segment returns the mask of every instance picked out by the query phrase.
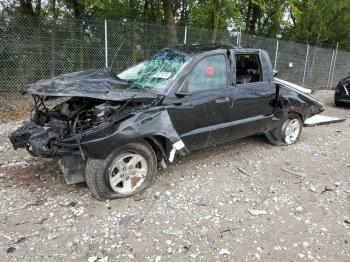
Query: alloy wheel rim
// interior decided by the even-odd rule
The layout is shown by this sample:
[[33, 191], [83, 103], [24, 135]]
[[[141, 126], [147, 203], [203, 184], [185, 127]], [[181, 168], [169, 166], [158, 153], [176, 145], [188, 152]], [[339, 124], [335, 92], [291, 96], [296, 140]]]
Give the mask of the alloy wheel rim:
[[297, 139], [299, 135], [301, 126], [300, 127], [300, 122], [296, 119], [288, 119], [290, 120], [286, 121], [283, 128], [284, 132], [284, 139], [287, 144], [291, 144], [295, 142]]
[[140, 187], [145, 180], [148, 172], [148, 166], [147, 162], [145, 158], [139, 154], [130, 152], [118, 155], [112, 163], [108, 171], [110, 185], [113, 191], [120, 194], [130, 194], [136, 192]]

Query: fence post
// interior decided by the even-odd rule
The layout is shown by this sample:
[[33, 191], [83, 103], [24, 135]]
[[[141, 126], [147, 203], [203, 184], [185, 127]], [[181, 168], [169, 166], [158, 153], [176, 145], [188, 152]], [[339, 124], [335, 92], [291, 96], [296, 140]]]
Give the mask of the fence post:
[[108, 43], [107, 39], [108, 41], [107, 36], [107, 20], [105, 19], [104, 27], [105, 41], [105, 67], [108, 68]]
[[332, 56], [330, 66], [328, 75], [327, 84], [327, 90], [328, 88], [331, 89], [331, 87], [330, 83], [333, 66], [333, 64], [335, 52], [333, 49]]
[[332, 89], [334, 77], [335, 69], [336, 62], [337, 58], [339, 43], [337, 42], [336, 50], [335, 53], [333, 67], [331, 81], [330, 90]]
[[237, 36], [237, 46], [240, 46], [241, 44], [241, 29], [240, 27], [239, 32]]
[[274, 65], [274, 69], [276, 72], [277, 62], [278, 57], [279, 45], [279, 40], [277, 40], [276, 47], [275, 58]]
[[307, 42], [307, 50], [305, 60], [304, 71], [303, 76], [303, 80], [302, 87], [304, 87], [305, 83], [306, 74], [308, 61], [309, 49], [309, 45]]
[[184, 39], [184, 45], [188, 44], [187, 43], [187, 26], [185, 26]]

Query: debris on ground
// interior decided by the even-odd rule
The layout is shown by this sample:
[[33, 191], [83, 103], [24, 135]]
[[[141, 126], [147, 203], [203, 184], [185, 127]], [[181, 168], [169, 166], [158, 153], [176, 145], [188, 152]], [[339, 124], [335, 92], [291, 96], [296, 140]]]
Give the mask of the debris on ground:
[[281, 170], [287, 173], [301, 178], [305, 178], [306, 176], [305, 174], [292, 171], [288, 170], [284, 168], [281, 168]]
[[[85, 184], [66, 185], [56, 163], [52, 160], [32, 158], [25, 150], [14, 151], [5, 135], [0, 135], [0, 256], [5, 261], [98, 261], [145, 261], [150, 262], [179, 261], [347, 261], [350, 256], [350, 213], [349, 204], [350, 194], [349, 165], [350, 123], [347, 121], [331, 125], [305, 128], [299, 143], [288, 147], [275, 147], [268, 144], [263, 136], [250, 137], [200, 151], [185, 157], [178, 157], [164, 170], [160, 169], [153, 186], [142, 193], [133, 197], [101, 202], [94, 199]], [[327, 114], [341, 118], [348, 117], [350, 109], [333, 107], [333, 94], [328, 91], [317, 91], [315, 95], [324, 102]], [[17, 126], [18, 121], [6, 123], [9, 132]]]
[[327, 116], [321, 115], [315, 115], [305, 120], [304, 125], [308, 127], [321, 125], [332, 124], [341, 122], [346, 121], [346, 118], [339, 118]]
[[265, 215], [267, 214], [267, 211], [265, 210], [261, 210], [249, 209], [248, 212], [252, 215], [254, 216]]

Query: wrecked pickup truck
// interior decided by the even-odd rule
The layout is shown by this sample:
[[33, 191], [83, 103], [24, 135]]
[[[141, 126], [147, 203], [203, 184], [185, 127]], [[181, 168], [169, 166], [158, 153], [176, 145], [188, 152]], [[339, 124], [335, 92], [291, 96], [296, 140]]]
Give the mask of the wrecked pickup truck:
[[[290, 145], [296, 142], [300, 137], [304, 120], [323, 111], [323, 106], [311, 97], [274, 81], [274, 75], [268, 53], [262, 50], [241, 48], [229, 45], [217, 46], [181, 46], [163, 49], [152, 58], [115, 75], [108, 69], [84, 71], [63, 75], [27, 86], [22, 90], [22, 94], [31, 94], [35, 103], [30, 120], [9, 136], [15, 149], [24, 148], [37, 157], [56, 157], [68, 184], [86, 181], [93, 195], [99, 200], [130, 196], [141, 191], [150, 186], [155, 177], [158, 163], [166, 167], [166, 161], [172, 162], [176, 154], [181, 154], [255, 134], [264, 134], [273, 145]], [[48, 104], [54, 100], [57, 104], [50, 107]]]

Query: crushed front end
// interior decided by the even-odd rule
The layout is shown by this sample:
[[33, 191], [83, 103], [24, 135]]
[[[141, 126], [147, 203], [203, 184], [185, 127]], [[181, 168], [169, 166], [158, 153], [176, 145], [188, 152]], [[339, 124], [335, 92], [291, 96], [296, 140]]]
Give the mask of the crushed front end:
[[[132, 98], [126, 101], [107, 101], [100, 99], [82, 97], [62, 98], [64, 101], [50, 107], [50, 102], [44, 101], [44, 96], [33, 95], [34, 105], [31, 115], [31, 119], [22, 126], [10, 134], [9, 137], [14, 149], [25, 148], [33, 156], [44, 158], [53, 158], [57, 159], [67, 183], [71, 184], [85, 181], [85, 166], [87, 158], [90, 154], [88, 149], [83, 145], [99, 138], [107, 137], [117, 130], [122, 120], [131, 117], [133, 113], [141, 111], [151, 106], [153, 102], [145, 103], [131, 101]], [[94, 157], [99, 157], [97, 152]], [[100, 157], [104, 157], [103, 153]]]

